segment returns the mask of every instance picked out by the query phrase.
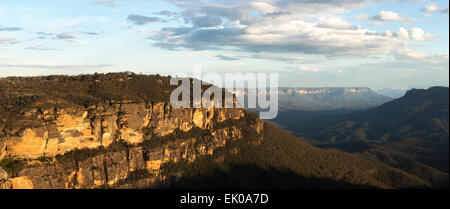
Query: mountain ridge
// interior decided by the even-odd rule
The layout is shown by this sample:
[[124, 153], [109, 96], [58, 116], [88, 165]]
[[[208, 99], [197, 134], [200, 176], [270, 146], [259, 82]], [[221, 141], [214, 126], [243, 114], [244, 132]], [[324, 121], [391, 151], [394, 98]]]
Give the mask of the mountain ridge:
[[353, 110], [370, 108], [392, 100], [393, 99], [377, 94], [369, 88], [361, 87], [343, 87], [341, 88], [280, 88], [279, 93], [280, 91], [279, 98], [280, 103], [279, 105], [281, 110], [310, 110], [314, 111], [321, 110]]
[[[179, 185], [194, 187], [190, 182], [199, 182], [202, 188], [222, 188], [227, 187], [248, 188], [433, 188], [432, 184], [414, 175], [382, 163], [333, 149], [321, 149], [308, 144], [286, 132], [261, 120], [252, 113], [240, 108], [224, 109], [207, 108], [189, 109], [173, 109], [168, 102], [168, 93], [177, 86], [169, 86], [169, 77], [140, 75], [125, 73], [112, 73], [76, 76], [54, 76], [4, 79], [0, 81], [0, 92], [3, 96], [0, 101], [0, 188], [38, 188], [42, 189], [67, 188], [83, 189], [90, 188], [175, 188]], [[229, 184], [208, 184], [212, 181], [216, 183], [226, 179]]]
[[[448, 87], [432, 87], [428, 89], [411, 89], [402, 97], [367, 110], [339, 113], [310, 114], [306, 117], [295, 117], [296, 112], [287, 112], [281, 115], [285, 120], [277, 119], [278, 124], [289, 126], [288, 130], [294, 132], [296, 136], [308, 138], [319, 147], [331, 147], [357, 154], [363, 157], [383, 162], [429, 180], [441, 187], [448, 188], [448, 168], [449, 144], [448, 121], [449, 91]], [[296, 119], [314, 121], [314, 125], [310, 125], [306, 122], [301, 123], [302, 127], [291, 122]]]

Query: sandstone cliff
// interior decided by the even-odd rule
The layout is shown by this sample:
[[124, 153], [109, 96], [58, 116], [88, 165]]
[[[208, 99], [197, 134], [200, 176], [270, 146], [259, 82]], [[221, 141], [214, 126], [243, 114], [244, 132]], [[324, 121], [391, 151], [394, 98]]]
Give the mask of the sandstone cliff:
[[[149, 187], [166, 178], [160, 172], [161, 165], [168, 162], [176, 162], [181, 160], [194, 161], [199, 155], [212, 155], [217, 148], [225, 146], [229, 140], [243, 140], [242, 127], [223, 125], [229, 121], [246, 120], [246, 113], [241, 109], [174, 109], [167, 103], [134, 103], [130, 101], [122, 101], [113, 103], [94, 105], [86, 108], [82, 107], [58, 108], [58, 105], [26, 109], [20, 113], [24, 116], [22, 125], [11, 130], [0, 139], [0, 159], [4, 168], [7, 172], [0, 170], [0, 188], [64, 188]], [[254, 120], [253, 128], [257, 133], [261, 132], [263, 125], [262, 121]]]
[[157, 75], [147, 75], [128, 73], [101, 74], [70, 76], [20, 77], [0, 78], [0, 188], [130, 188], [155, 186], [166, 179], [161, 167], [170, 162], [193, 161], [201, 156], [211, 156], [220, 159], [219, 149], [236, 140], [247, 140], [253, 144], [261, 139], [251, 140], [245, 137], [248, 128], [261, 133], [263, 123], [241, 109], [173, 109], [168, 101], [172, 90], [178, 87], [170, 85], [170, 78]]

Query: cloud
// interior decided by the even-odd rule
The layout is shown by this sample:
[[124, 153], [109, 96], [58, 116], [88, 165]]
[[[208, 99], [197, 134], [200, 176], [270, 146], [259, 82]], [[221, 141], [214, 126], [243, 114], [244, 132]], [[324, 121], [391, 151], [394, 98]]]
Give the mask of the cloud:
[[[178, 27], [164, 28], [153, 34], [148, 38], [154, 41], [153, 46], [168, 50], [178, 50], [182, 49], [195, 50], [217, 50], [243, 52], [250, 54], [239, 57], [275, 60], [290, 62], [301, 62], [295, 57], [303, 57], [307, 54], [326, 56], [345, 56], [368, 57], [375, 55], [393, 55], [399, 50], [411, 50], [407, 40], [416, 40], [420, 41], [429, 39], [432, 35], [426, 34], [423, 30], [415, 29], [408, 30], [403, 28], [396, 32], [385, 32], [381, 33], [359, 26], [354, 25], [340, 18], [338, 14], [346, 12], [353, 8], [363, 7], [367, 1], [361, 0], [342, 0], [334, 1], [322, 0], [318, 1], [304, 0], [270, 0], [264, 1], [242, 0], [229, 5], [221, 1], [170, 1], [180, 7], [183, 11], [179, 13], [185, 21], [185, 25]], [[377, 16], [378, 22], [395, 21], [409, 21], [411, 20], [391, 11], [380, 11]], [[219, 55], [220, 59], [236, 59], [236, 57]], [[361, 15], [356, 18], [365, 19], [375, 19], [367, 15]], [[266, 54], [278, 54], [278, 57], [271, 57]], [[325, 10], [326, 18], [323, 17]]]
[[373, 20], [380, 21], [402, 21], [406, 24], [409, 24], [413, 22], [416, 22], [417, 20], [413, 18], [407, 17], [402, 16], [392, 11], [380, 11], [378, 14], [370, 18]]
[[294, 69], [296, 69], [300, 71], [315, 72], [319, 72], [319, 70], [317, 68], [308, 66], [299, 66]]
[[231, 61], [240, 60], [240, 58], [234, 54], [220, 54], [215, 56], [223, 60]]
[[242, 23], [245, 24], [255, 20], [254, 13], [258, 16], [277, 16], [296, 15], [301, 14], [303, 18], [314, 18], [333, 13], [344, 13], [352, 9], [364, 7], [368, 2], [365, 0], [320, 0], [316, 1], [312, 0], [250, 0], [233, 1], [232, 5], [228, 1], [218, 0], [207, 1], [199, 0], [184, 1], [176, 0], [166, 0], [185, 10], [183, 13], [185, 17], [190, 17], [195, 16], [195, 14], [215, 15], [224, 17], [233, 21], [238, 20]]
[[94, 36], [99, 35], [102, 33], [96, 32], [82, 31], [79, 32], [86, 35], [91, 35]]
[[399, 38], [402, 39], [408, 40], [410, 38], [408, 30], [406, 30], [406, 29], [402, 27], [398, 29], [397, 33], [396, 33]]
[[377, 15], [373, 17], [374, 20], [389, 21], [401, 21], [405, 18], [402, 17], [398, 14], [394, 12], [390, 11], [380, 11]]
[[363, 56], [380, 53], [384, 53], [397, 45], [401, 45], [401, 41], [363, 28], [354, 27], [350, 27], [346, 24], [325, 24], [311, 23], [295, 19], [289, 21], [284, 18], [272, 21], [263, 21], [244, 27], [195, 28], [188, 29], [184, 28], [167, 30], [162, 30], [153, 37], [157, 41], [156, 46], [168, 49], [186, 48], [195, 50], [216, 49], [231, 47], [241, 50], [253, 52], [292, 53], [303, 53], [335, 55], [339, 54]]
[[293, 63], [301, 62], [305, 62], [305, 59], [301, 57], [297, 56], [286, 56], [270, 53], [263, 53], [265, 52], [254, 54], [248, 57], [258, 59], [265, 59], [275, 61], [279, 61]]
[[386, 21], [384, 22], [391, 21], [402, 21], [406, 23], [407, 24], [417, 21], [416, 19], [408, 17], [401, 16], [401, 15], [395, 12], [391, 11], [379, 11], [377, 15], [371, 16], [370, 16], [366, 14], [358, 14], [353, 16], [354, 19], [361, 20], [373, 20], [378, 21], [377, 25], [381, 25], [380, 21]]
[[6, 27], [0, 26], [0, 32], [2, 31], [6, 31], [10, 32], [15, 31], [22, 31], [22, 28], [14, 27]]
[[68, 41], [72, 41], [75, 40], [75, 36], [73, 36], [73, 34], [69, 32], [64, 32], [66, 33], [62, 33], [56, 34], [56, 39]]
[[45, 46], [32, 46], [25, 48], [29, 50], [44, 51], [55, 51], [58, 49], [49, 48]]
[[435, 12], [439, 11], [439, 6], [434, 3], [427, 5], [420, 11], [427, 12]]
[[424, 30], [421, 28], [417, 28], [419, 27], [411, 28], [408, 32], [408, 30], [402, 27], [401, 28], [400, 27], [396, 33], [396, 36], [401, 39], [406, 40], [413, 40], [420, 41], [431, 40], [435, 38], [435, 36], [431, 34], [425, 34]]
[[428, 13], [435, 12], [439, 12], [443, 14], [448, 14], [449, 12], [448, 6], [444, 8], [440, 8], [436, 3], [432, 3], [425, 6], [425, 7], [420, 10], [423, 12], [430, 12]]
[[109, 0], [97, 0], [97, 1], [93, 3], [96, 5], [100, 5], [110, 7], [116, 7], [117, 5], [115, 1]]
[[222, 24], [222, 18], [218, 16], [201, 16], [197, 17], [192, 17], [191, 20], [194, 26], [197, 27], [211, 27], [216, 26]]
[[152, 14], [158, 15], [170, 17], [175, 16], [176, 16], [179, 14], [176, 12], [165, 10], [161, 10], [163, 11], [155, 12]]
[[55, 33], [41, 32], [36, 32], [36, 35], [47, 36], [52, 36], [57, 35]]
[[425, 39], [425, 34], [423, 30], [424, 29], [418, 28], [412, 28], [410, 31], [411, 37], [412, 39], [420, 41], [424, 41]]
[[341, 19], [337, 17], [333, 17], [331, 18], [319, 18], [318, 22], [316, 26], [316, 27], [323, 28], [328, 28], [340, 30], [354, 30], [358, 28], [359, 27], [351, 25], [349, 22], [344, 21]]
[[51, 65], [31, 64], [0, 64], [0, 67], [17, 68], [30, 68], [49, 69], [87, 69], [100, 68], [109, 67], [113, 65], [100, 64], [102, 65]]
[[273, 53], [263, 52], [259, 52], [261, 53], [254, 53], [250, 55], [242, 55], [240, 56], [230, 53], [219, 54], [215, 56], [223, 60], [231, 61], [240, 60], [245, 58], [254, 59], [260, 59], [267, 60], [284, 62], [288, 62], [292, 64], [297, 63], [309, 63], [309, 61], [307, 61], [303, 58], [298, 56], [284, 55], [277, 54]]
[[6, 46], [19, 43], [21, 42], [14, 37], [8, 36], [0, 36], [0, 47], [2, 46]]
[[150, 17], [139, 15], [129, 15], [127, 18], [128, 21], [131, 22], [136, 25], [146, 25], [152, 23], [158, 22], [161, 20], [157, 17]]
[[289, 15], [292, 13], [288, 12], [278, 11], [280, 12], [273, 12], [269, 13], [271, 12], [265, 14], [266, 17], [277, 17], [285, 15]]
[[449, 56], [447, 52], [447, 54], [441, 54], [427, 55], [424, 53], [416, 51], [412, 49], [401, 49], [403, 50], [398, 50], [395, 52], [395, 56], [398, 62], [411, 63], [416, 63], [420, 62], [422, 63], [443, 64], [448, 63]]

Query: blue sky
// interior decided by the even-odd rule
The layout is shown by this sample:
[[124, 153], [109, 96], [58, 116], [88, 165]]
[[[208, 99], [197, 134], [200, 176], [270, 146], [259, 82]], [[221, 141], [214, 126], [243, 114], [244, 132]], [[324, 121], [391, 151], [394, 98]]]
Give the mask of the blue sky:
[[133, 71], [139, 73], [157, 73], [192, 72], [192, 65], [202, 65], [205, 72], [279, 72], [280, 86], [306, 87], [341, 86], [396, 87], [425, 87], [439, 85], [448, 86], [449, 66], [449, 24], [448, 1], [410, 0], [244, 0], [83, 0], [71, 1], [49, 0], [0, 0], [0, 77], [11, 76], [27, 76], [57, 74], [80, 74], [100, 72]]

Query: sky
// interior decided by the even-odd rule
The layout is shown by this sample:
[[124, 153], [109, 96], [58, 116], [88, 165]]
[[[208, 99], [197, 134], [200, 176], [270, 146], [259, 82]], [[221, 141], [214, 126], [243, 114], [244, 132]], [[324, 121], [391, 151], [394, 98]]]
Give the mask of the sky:
[[191, 73], [193, 65], [201, 65], [204, 72], [226, 73], [231, 72], [246, 72], [279, 73], [279, 86], [292, 87], [424, 87], [449, 85], [449, 19], [448, 0], [226, 0], [82, 0], [72, 1], [50, 0], [0, 0], [0, 77], [63, 74], [69, 75], [129, 71], [148, 74], [171, 74], [177, 72]]

